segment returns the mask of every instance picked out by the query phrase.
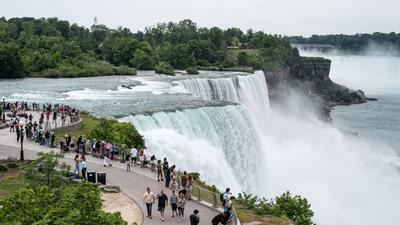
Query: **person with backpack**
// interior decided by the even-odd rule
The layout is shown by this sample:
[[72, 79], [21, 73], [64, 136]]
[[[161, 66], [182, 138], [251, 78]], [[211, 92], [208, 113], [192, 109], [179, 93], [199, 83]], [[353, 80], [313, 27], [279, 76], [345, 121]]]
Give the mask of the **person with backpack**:
[[221, 201], [223, 206], [225, 206], [225, 203], [229, 201], [230, 197], [231, 197], [230, 188], [226, 188], [226, 191], [220, 195], [220, 201]]
[[74, 173], [77, 174], [79, 173], [79, 166], [80, 160], [79, 156], [80, 158], [79, 154], [76, 154], [75, 159], [74, 157], [75, 167]]
[[190, 225], [198, 225], [200, 221], [198, 214], [199, 212], [196, 208], [193, 212], [193, 213], [190, 217]]

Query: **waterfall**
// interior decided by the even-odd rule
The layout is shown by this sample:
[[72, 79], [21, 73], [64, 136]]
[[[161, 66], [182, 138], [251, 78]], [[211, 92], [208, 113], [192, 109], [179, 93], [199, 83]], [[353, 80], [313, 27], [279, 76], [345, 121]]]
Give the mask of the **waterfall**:
[[177, 110], [173, 112], [160, 112], [149, 115], [133, 115], [121, 119], [121, 121], [133, 123], [146, 139], [146, 145], [152, 154], [166, 156], [184, 168], [200, 172], [203, 179], [210, 183], [217, 184], [221, 188], [228, 186], [237, 191], [244, 191], [256, 192], [258, 180], [256, 179], [259, 163], [256, 158], [262, 158], [263, 154], [259, 138], [259, 128], [266, 120], [269, 107], [268, 90], [263, 72], [259, 71], [254, 74], [242, 75], [232, 75], [227, 77], [207, 78], [193, 78], [176, 81], [174, 82], [186, 89], [189, 93], [204, 100], [217, 100], [237, 103], [239, 104], [220, 107], [204, 107], [192, 109]]
[[231, 187], [236, 191], [246, 190], [247, 191], [255, 191], [257, 182], [255, 171], [258, 171], [258, 164], [255, 159], [256, 156], [261, 156], [258, 137], [255, 131], [254, 122], [251, 117], [246, 108], [240, 105], [228, 105], [221, 107], [205, 107], [194, 109], [190, 109], [178, 110], [174, 112], [160, 112], [149, 115], [138, 115], [130, 116], [120, 119], [120, 121], [133, 123], [144, 136], [146, 140], [146, 144], [151, 153], [160, 156], [166, 156], [180, 168], [201, 173], [201, 178], [211, 183], [218, 184], [219, 188]]
[[270, 104], [268, 94], [268, 89], [264, 74], [262, 71], [257, 71], [253, 74], [245, 75], [239, 75], [221, 78], [209, 78], [189, 79], [178, 81], [178, 84], [182, 85], [188, 92], [205, 100], [220, 100], [233, 102], [242, 104], [247, 107], [252, 115], [259, 124], [264, 124], [265, 121], [270, 108]]

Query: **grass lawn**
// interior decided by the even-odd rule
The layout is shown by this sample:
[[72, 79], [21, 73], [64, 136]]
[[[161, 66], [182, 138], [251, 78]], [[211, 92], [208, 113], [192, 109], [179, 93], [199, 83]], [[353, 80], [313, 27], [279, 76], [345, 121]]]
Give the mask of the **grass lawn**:
[[11, 169], [7, 170], [9, 171], [4, 171], [0, 172], [0, 201], [10, 196], [25, 185], [24, 181], [21, 175], [21, 170], [19, 170], [15, 168]]
[[83, 128], [68, 132], [57, 132], [56, 135], [56, 139], [59, 140], [64, 140], [64, 136], [67, 134], [71, 135], [73, 137], [80, 137], [78, 136], [83, 135], [87, 136], [91, 134], [89, 133], [100, 123], [100, 119], [97, 118], [88, 114], [89, 113], [83, 113], [81, 114], [82, 120], [82, 127]]
[[295, 224], [289, 219], [284, 217], [266, 216], [259, 216], [255, 214], [250, 210], [246, 209], [242, 207], [238, 204], [235, 204], [235, 207], [237, 215], [240, 221], [243, 225], [249, 224], [266, 225], [286, 225]]
[[260, 50], [256, 49], [230, 49], [227, 51], [228, 55], [229, 55], [233, 57], [237, 57], [240, 52], [245, 52], [250, 55], [255, 55], [260, 54]]

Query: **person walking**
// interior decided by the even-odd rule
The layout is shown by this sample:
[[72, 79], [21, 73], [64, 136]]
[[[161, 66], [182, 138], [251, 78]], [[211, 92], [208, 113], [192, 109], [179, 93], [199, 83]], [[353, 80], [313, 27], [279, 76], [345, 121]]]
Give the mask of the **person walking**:
[[184, 196], [182, 192], [179, 196], [177, 204], [178, 210], [178, 223], [182, 222], [184, 219], [184, 212], [186, 201]]
[[81, 171], [82, 178], [86, 180], [86, 176], [87, 168], [88, 167], [86, 161], [86, 160], [83, 156], [81, 159], [81, 165], [80, 163]]
[[150, 188], [151, 187], [147, 187], [147, 189], [145, 193], [144, 192], [143, 200], [143, 204], [146, 204], [147, 213], [147, 217], [151, 219], [152, 217], [152, 205], [153, 205], [155, 201], [155, 197], [153, 193]]
[[177, 210], [178, 196], [175, 191], [176, 190], [172, 190], [172, 193], [170, 197], [170, 201], [172, 212], [172, 217], [178, 216], [177, 215]]
[[196, 208], [193, 212], [193, 213], [190, 217], [190, 225], [198, 225], [200, 221], [199, 216], [198, 217], [199, 212]]
[[166, 194], [165, 194], [163, 189], [159, 192], [161, 193], [157, 195], [158, 203], [158, 210], [160, 213], [160, 220], [163, 221], [165, 220], [164, 213], [165, 209], [168, 204], [168, 198]]
[[103, 163], [104, 167], [110, 166], [110, 167], [112, 166], [111, 159], [109, 157], [109, 150], [106, 150], [105, 155], [104, 153], [104, 158]]
[[74, 173], [77, 174], [79, 174], [79, 169], [80, 159], [79, 154], [76, 154], [75, 158], [74, 156], [75, 168]]

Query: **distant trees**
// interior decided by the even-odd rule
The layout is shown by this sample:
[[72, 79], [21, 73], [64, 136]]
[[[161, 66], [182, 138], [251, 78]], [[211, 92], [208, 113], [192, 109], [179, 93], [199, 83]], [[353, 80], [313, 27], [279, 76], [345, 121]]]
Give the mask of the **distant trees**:
[[[21, 77], [25, 75], [50, 75], [56, 77], [68, 68], [71, 77], [86, 75], [108, 75], [113, 66], [127, 66], [145, 70], [154, 69], [160, 62], [164, 62], [176, 69], [185, 69], [191, 67], [198, 67], [205, 68], [210, 67], [227, 68], [241, 66], [262, 69], [270, 64], [279, 65], [291, 63], [283, 57], [299, 57], [289, 45], [275, 36], [249, 30], [245, 33], [238, 28], [231, 28], [224, 30], [216, 27], [208, 28], [199, 28], [192, 20], [184, 20], [177, 23], [160, 23], [155, 26], [133, 33], [127, 28], [110, 29], [104, 25], [93, 26], [89, 29], [54, 18], [43, 19], [25, 18], [0, 19], [0, 36], [2, 56], [1, 60], [2, 65], [8, 65], [0, 68], [1, 77]], [[231, 54], [231, 50], [259, 50], [260, 54], [253, 54], [243, 55]], [[104, 67], [110, 67], [106, 70], [88, 70], [79, 72], [85, 68], [84, 64], [94, 64]], [[95, 74], [102, 71], [107, 71], [107, 74]]]
[[307, 38], [300, 36], [292, 36], [284, 37], [283, 40], [293, 44], [330, 44], [341, 50], [354, 53], [359, 53], [369, 49], [365, 49], [372, 44], [374, 47], [378, 47], [383, 48], [377, 50], [383, 50], [400, 53], [400, 33], [390, 32], [392, 33], [384, 33], [376, 32], [371, 34], [362, 34], [346, 35], [342, 34], [332, 35], [312, 35], [311, 37]]

